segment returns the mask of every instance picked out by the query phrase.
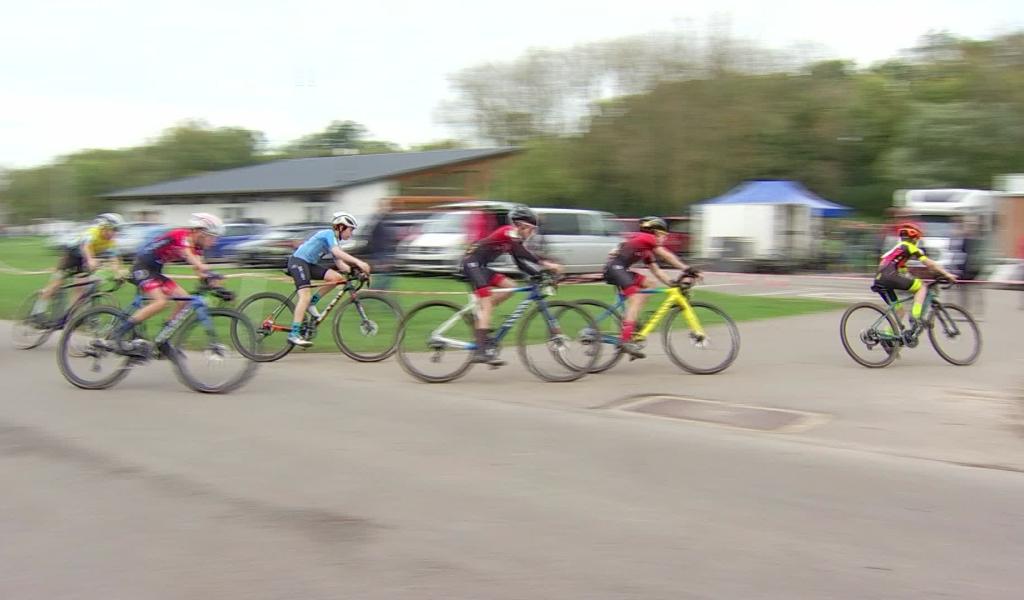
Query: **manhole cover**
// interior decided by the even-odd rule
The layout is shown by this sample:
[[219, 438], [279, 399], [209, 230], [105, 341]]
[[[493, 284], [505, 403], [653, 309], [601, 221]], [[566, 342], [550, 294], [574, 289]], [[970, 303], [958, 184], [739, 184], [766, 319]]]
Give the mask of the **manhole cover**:
[[706, 423], [751, 430], [789, 433], [808, 429], [825, 421], [825, 415], [787, 409], [771, 408], [732, 404], [721, 402], [663, 395], [651, 396], [633, 400], [626, 404], [617, 406], [619, 410], [661, 417]]

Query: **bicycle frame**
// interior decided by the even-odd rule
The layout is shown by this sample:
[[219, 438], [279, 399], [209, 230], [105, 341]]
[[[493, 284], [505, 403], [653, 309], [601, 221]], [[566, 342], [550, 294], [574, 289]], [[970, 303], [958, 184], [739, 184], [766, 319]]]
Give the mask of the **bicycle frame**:
[[55, 300], [59, 302], [63, 302], [63, 295], [66, 290], [86, 286], [88, 286], [71, 305], [67, 308], [56, 322], [54, 326], [57, 330], [63, 328], [66, 324], [72, 313], [91, 298], [97, 291], [101, 282], [95, 279], [91, 279], [74, 283], [64, 284], [57, 288], [59, 295]]
[[[887, 309], [872, 325], [871, 329], [875, 331], [882, 341], [903, 342], [902, 332], [906, 330], [904, 324], [897, 314], [897, 310], [907, 303], [913, 301], [913, 295], [898, 297], [895, 302], [886, 301]], [[929, 325], [935, 314], [934, 306], [942, 306], [937, 300], [938, 292], [933, 289], [933, 284], [928, 284], [925, 299], [922, 305], [921, 321]], [[890, 314], [896, 322], [899, 332], [886, 332], [880, 329], [883, 323], [887, 323]], [[944, 327], [948, 328], [953, 334], [959, 334], [959, 330], [954, 322], [948, 322], [940, 317]]]
[[[689, 302], [688, 295], [677, 287], [641, 289], [638, 293], [648, 295], [663, 294], [667, 296], [639, 332], [634, 335], [634, 339], [639, 340], [645, 339], [656, 330], [661, 321], [674, 307], [678, 306], [682, 312], [685, 319], [692, 332], [697, 335], [704, 336], [705, 332]], [[621, 312], [626, 306], [626, 297], [620, 293], [617, 301], [612, 310]], [[611, 312], [606, 312], [595, 319], [599, 323], [611, 316]], [[610, 336], [604, 336], [608, 338], [601, 341], [608, 343], [618, 343], [619, 338]]]
[[[209, 308], [202, 296], [197, 294], [184, 296], [171, 296], [169, 300], [187, 303], [185, 307], [176, 314], [158, 333], [154, 340], [157, 344], [168, 340], [173, 335], [188, 316], [195, 312], [202, 325], [213, 338], [217, 338], [214, 326], [209, 314]], [[127, 312], [131, 314], [140, 309], [148, 299], [142, 294], [137, 294]]]
[[[521, 287], [504, 289], [501, 292], [516, 293], [529, 292], [529, 296], [520, 302], [513, 311], [505, 319], [493, 338], [498, 344], [510, 332], [532, 303], [538, 305], [552, 331], [558, 333], [558, 324], [550, 313], [542, 286], [535, 284]], [[446, 347], [468, 350], [474, 350], [477, 346], [475, 342], [465, 342], [444, 337], [444, 333], [454, 324], [459, 321], [469, 312], [475, 311], [478, 306], [476, 296], [471, 294], [469, 303], [431, 332], [430, 338], [431, 342], [443, 342]]]
[[[323, 322], [342, 298], [346, 291], [349, 291], [354, 299], [356, 291], [361, 288], [361, 285], [357, 287], [350, 285], [350, 282], [336, 284], [337, 291], [332, 299], [321, 313], [319, 318], [313, 319], [313, 325], [318, 326]], [[283, 304], [275, 313], [271, 315], [273, 322], [271, 327], [271, 331], [276, 331], [291, 332], [291, 325], [280, 325], [276, 322], [281, 310], [285, 309]], [[365, 319], [367, 318], [362, 306], [357, 304], [357, 309], [361, 318]], [[299, 290], [295, 290], [288, 297], [288, 301], [294, 304], [294, 300]]]

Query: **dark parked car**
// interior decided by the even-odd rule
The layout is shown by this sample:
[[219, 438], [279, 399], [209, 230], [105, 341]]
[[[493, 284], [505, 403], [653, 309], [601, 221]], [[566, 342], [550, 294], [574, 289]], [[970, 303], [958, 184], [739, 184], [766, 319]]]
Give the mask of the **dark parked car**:
[[218, 260], [223, 261], [235, 259], [239, 245], [260, 238], [270, 230], [266, 224], [253, 222], [245, 222], [241, 223], [225, 223], [225, 234], [220, 236], [214, 246], [205, 253], [207, 260]]
[[314, 232], [327, 227], [322, 223], [297, 223], [269, 228], [264, 234], [254, 239], [239, 243], [234, 249], [234, 259], [241, 265], [285, 268], [288, 258], [301, 243]]

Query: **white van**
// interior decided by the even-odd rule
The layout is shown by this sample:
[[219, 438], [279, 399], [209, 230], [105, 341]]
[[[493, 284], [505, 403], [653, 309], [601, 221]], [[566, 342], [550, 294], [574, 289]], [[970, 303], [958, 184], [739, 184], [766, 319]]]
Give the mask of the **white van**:
[[[396, 262], [401, 270], [412, 272], [455, 274], [461, 273], [461, 261], [469, 244], [502, 225], [508, 224], [507, 214], [516, 204], [504, 202], [479, 201], [460, 203], [442, 207], [435, 218], [427, 220], [417, 236], [400, 244], [396, 250]], [[533, 208], [539, 219], [539, 231], [528, 244], [532, 250], [565, 266], [567, 273], [589, 273], [601, 271], [611, 251], [622, 241], [621, 229], [611, 213], [577, 209]], [[518, 273], [518, 269], [510, 257], [504, 256], [490, 266], [497, 271], [505, 273]]]
[[[898, 190], [894, 195], [894, 207], [902, 209], [899, 220], [916, 222], [923, 228], [925, 236], [922, 240], [922, 246], [927, 254], [947, 269], [957, 258], [958, 247], [956, 243], [960, 235], [960, 220], [966, 217], [973, 219], [983, 240], [991, 240], [995, 225], [997, 209], [996, 196], [992, 191], [967, 189], [919, 189], [915, 190]], [[897, 240], [891, 236], [887, 241], [886, 249], [895, 244]]]

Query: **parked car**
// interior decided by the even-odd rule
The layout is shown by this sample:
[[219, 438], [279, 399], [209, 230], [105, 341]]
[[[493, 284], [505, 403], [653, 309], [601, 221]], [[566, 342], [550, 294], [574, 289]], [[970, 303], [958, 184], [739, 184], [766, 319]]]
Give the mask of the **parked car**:
[[214, 245], [205, 252], [205, 259], [212, 261], [227, 261], [235, 258], [238, 245], [260, 238], [270, 229], [266, 224], [254, 222], [243, 222], [241, 223], [225, 223], [225, 234], [219, 237]]
[[[669, 227], [669, 234], [664, 244], [667, 249], [677, 255], [681, 256], [689, 252], [690, 241], [691, 237], [690, 230], [690, 217], [686, 216], [675, 216], [671, 217], [665, 217]], [[624, 233], [638, 231], [639, 227], [639, 218], [617, 218], [616, 221], [620, 223]]]
[[79, 223], [67, 223], [61, 226], [54, 226], [54, 231], [47, 239], [45, 243], [48, 248], [61, 252], [69, 248], [80, 240], [85, 231], [94, 224], [91, 221]]
[[251, 266], [285, 268], [288, 258], [303, 241], [315, 232], [326, 227], [323, 223], [297, 223], [269, 228], [261, 235], [253, 239], [238, 243], [234, 249], [234, 258], [239, 264]]
[[468, 245], [486, 235], [498, 226], [507, 224], [507, 214], [514, 204], [505, 202], [475, 201], [454, 204], [441, 207], [422, 222], [417, 233], [410, 235], [397, 245], [395, 260], [397, 270], [418, 273], [454, 274], [458, 272], [462, 258]]
[[[533, 208], [539, 219], [538, 233], [526, 244], [538, 255], [563, 265], [567, 274], [597, 273], [602, 271], [610, 254], [622, 241], [621, 228], [611, 213], [590, 210], [551, 208]], [[491, 266], [495, 271], [515, 275], [519, 270], [511, 257], [503, 256]]]

